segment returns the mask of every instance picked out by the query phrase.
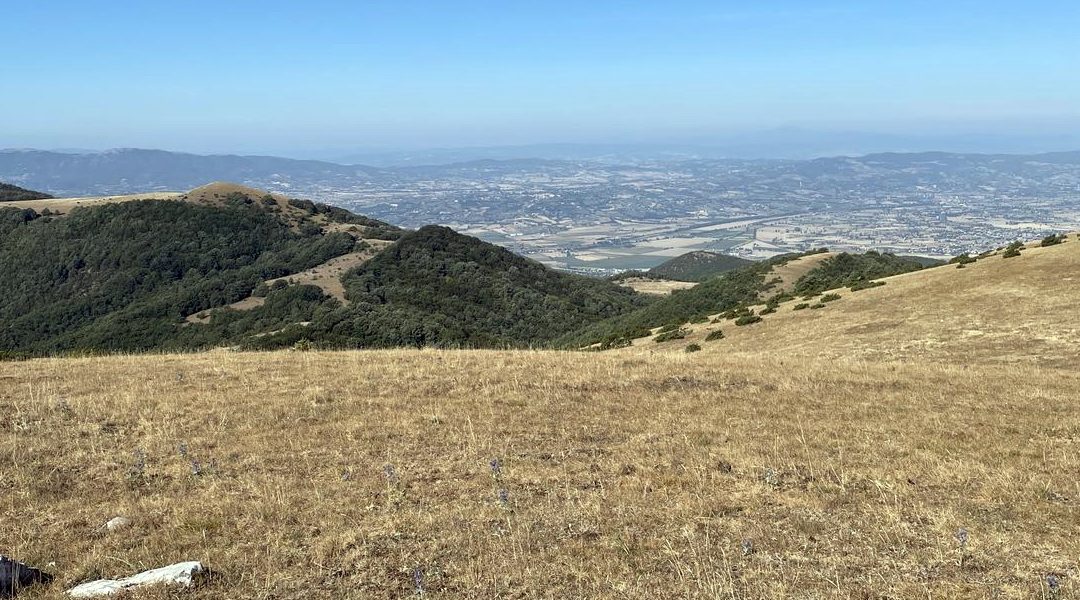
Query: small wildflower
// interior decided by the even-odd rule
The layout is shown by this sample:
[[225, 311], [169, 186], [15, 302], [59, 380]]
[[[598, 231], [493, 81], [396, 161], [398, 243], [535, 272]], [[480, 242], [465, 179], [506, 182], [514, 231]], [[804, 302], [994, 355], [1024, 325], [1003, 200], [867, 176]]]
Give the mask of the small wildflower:
[[501, 480], [502, 476], [502, 464], [500, 460], [496, 457], [497, 458], [492, 458], [489, 464], [493, 478], [497, 481]]
[[498, 499], [500, 504], [504, 506], [509, 506], [509, 495], [507, 489], [500, 489], [498, 492]]
[[129, 471], [129, 477], [136, 478], [144, 477], [146, 464], [146, 456], [144, 450], [138, 449], [133, 452], [134, 461]]
[[395, 467], [391, 464], [386, 464], [383, 470], [385, 477], [388, 482], [392, 484], [397, 482], [398, 478]]
[[204, 471], [202, 465], [198, 461], [193, 459], [190, 463], [192, 475], [197, 477], [203, 474]]
[[422, 596], [424, 593], [424, 574], [421, 568], [418, 567], [413, 570], [413, 581], [414, 585], [415, 593]]
[[341, 478], [344, 481], [348, 481], [352, 479], [352, 473], [350, 469], [346, 469], [342, 471]]
[[188, 453], [188, 447], [186, 442], [180, 442], [177, 447], [177, 451], [180, 457], [186, 457]]
[[1054, 573], [1046, 574], [1046, 583], [1050, 592], [1051, 598], [1056, 598], [1060, 597], [1060, 592], [1061, 588], [1060, 579], [1058, 575]]
[[955, 537], [959, 544], [962, 551], [967, 548], [966, 547], [969, 541], [969, 533], [965, 528], [961, 528], [956, 532]]
[[741, 551], [744, 556], [748, 556], [754, 552], [754, 547], [752, 539], [744, 539], [741, 543]]
[[775, 470], [771, 468], [767, 468], [764, 473], [763, 478], [764, 482], [771, 487], [775, 488], [780, 486], [780, 480], [779, 476]]

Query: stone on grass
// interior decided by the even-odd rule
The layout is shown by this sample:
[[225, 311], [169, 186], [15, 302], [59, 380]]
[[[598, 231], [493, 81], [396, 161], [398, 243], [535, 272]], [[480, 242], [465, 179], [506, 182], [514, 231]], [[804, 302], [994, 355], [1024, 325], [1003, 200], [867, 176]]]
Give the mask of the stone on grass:
[[190, 561], [176, 564], [143, 572], [128, 578], [117, 580], [98, 580], [78, 585], [67, 592], [69, 596], [77, 598], [87, 598], [112, 595], [123, 590], [148, 586], [165, 584], [189, 586], [193, 584], [196, 575], [205, 572], [201, 562]]
[[36, 584], [48, 584], [54, 579], [51, 575], [25, 564], [0, 555], [0, 598], [12, 598], [23, 589], [30, 587]]
[[122, 516], [118, 516], [111, 519], [105, 524], [104, 528], [109, 531], [113, 531], [124, 528], [132, 524], [131, 519]]

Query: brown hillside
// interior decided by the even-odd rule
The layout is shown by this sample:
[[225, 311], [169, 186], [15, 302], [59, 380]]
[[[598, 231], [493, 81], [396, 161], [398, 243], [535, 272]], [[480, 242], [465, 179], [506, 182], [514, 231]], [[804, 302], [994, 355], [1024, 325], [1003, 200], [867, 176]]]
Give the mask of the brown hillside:
[[[777, 356], [944, 361], [960, 363], [1030, 362], [1045, 365], [1080, 367], [1080, 295], [1069, 291], [1080, 279], [1080, 240], [1073, 234], [1066, 243], [1041, 249], [1033, 244], [1018, 257], [1004, 259], [999, 252], [960, 269], [949, 265], [883, 279], [885, 286], [855, 292], [838, 290], [842, 298], [819, 309], [792, 310], [796, 304], [818, 300], [799, 300], [783, 303], [775, 314], [765, 315], [762, 322], [737, 328], [732, 321], [692, 327], [695, 333], [687, 339], [660, 345], [639, 342], [638, 347], [681, 350], [688, 342], [701, 343], [706, 352], [767, 352]], [[726, 339], [707, 343], [701, 341], [710, 330], [723, 329]]]

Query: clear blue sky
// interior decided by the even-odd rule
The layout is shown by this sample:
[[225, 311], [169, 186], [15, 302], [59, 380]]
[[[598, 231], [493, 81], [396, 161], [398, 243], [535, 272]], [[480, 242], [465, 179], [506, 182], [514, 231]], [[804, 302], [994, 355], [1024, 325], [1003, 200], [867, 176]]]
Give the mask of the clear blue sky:
[[145, 0], [32, 0], [0, 4], [0, 78], [0, 147], [153, 147], [199, 151], [280, 151], [287, 149], [453, 146], [547, 142], [669, 141], [789, 126], [839, 130], [897, 131], [1050, 129], [1080, 123], [1080, 3], [1073, 1], [836, 1], [832, 0], [740, 1], [459, 1], [355, 0], [351, 1]]

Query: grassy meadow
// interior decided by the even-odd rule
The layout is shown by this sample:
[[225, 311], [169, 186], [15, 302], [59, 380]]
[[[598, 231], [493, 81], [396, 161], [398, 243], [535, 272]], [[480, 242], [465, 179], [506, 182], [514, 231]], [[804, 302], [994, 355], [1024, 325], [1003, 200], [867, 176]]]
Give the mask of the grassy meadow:
[[[183, 560], [202, 560], [214, 573], [192, 590], [149, 590], [140, 598], [1072, 598], [1080, 587], [1080, 419], [1078, 371], [1028, 362], [993, 364], [817, 358], [771, 351], [723, 351], [712, 345], [699, 353], [622, 351], [605, 353], [465, 351], [234, 352], [54, 359], [0, 363], [0, 506], [4, 552], [55, 573], [55, 585], [22, 594], [26, 599], [61, 598], [63, 589], [92, 578], [121, 576]], [[101, 525], [118, 514], [134, 519], [130, 528], [106, 533]]]

